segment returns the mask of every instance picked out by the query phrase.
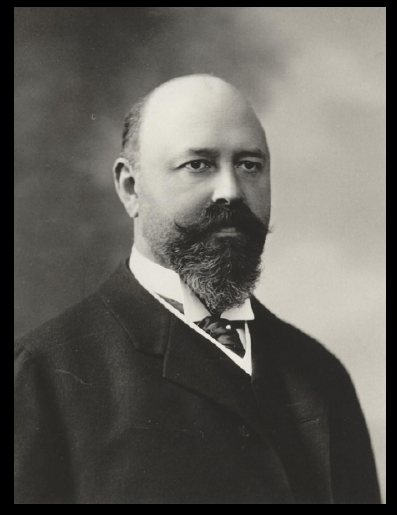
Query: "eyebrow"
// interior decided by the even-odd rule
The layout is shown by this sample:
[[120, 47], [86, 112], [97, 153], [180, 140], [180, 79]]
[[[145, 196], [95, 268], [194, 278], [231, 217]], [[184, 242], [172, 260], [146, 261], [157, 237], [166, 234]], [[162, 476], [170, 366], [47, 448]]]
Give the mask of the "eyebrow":
[[[183, 151], [178, 157], [177, 155], [176, 160], [187, 158], [189, 156], [194, 155], [200, 157], [206, 157], [212, 159], [216, 159], [219, 155], [219, 151], [215, 149], [207, 148], [190, 148]], [[252, 148], [254, 149], [249, 149], [238, 151], [234, 156], [235, 159], [241, 159], [245, 157], [253, 157], [264, 160], [268, 159], [268, 154], [264, 151], [259, 148]]]
[[268, 158], [268, 154], [262, 150], [258, 148], [254, 148], [256, 149], [249, 149], [240, 151], [236, 153], [235, 157], [236, 159], [240, 159], [246, 157], [254, 157], [265, 160]]
[[209, 148], [190, 148], [188, 149], [187, 149], [183, 152], [177, 157], [183, 158], [189, 156], [187, 155], [205, 156], [203, 157], [215, 158], [220, 154], [217, 150]]

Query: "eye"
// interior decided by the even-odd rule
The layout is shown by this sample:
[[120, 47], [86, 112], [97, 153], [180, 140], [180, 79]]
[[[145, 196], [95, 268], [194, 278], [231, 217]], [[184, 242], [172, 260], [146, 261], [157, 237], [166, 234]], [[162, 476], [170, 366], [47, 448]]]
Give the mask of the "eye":
[[258, 172], [262, 170], [264, 165], [260, 162], [254, 161], [243, 161], [238, 164], [238, 168], [240, 168], [249, 173]]
[[190, 171], [196, 172], [200, 172], [211, 167], [210, 163], [204, 160], [195, 160], [187, 163], [183, 165], [183, 168], [186, 168]]

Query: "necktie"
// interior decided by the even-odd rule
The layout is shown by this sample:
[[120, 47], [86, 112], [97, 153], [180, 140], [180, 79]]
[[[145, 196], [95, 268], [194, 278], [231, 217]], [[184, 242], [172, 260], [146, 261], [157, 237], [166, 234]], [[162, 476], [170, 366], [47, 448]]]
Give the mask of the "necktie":
[[241, 357], [245, 356], [245, 350], [242, 344], [238, 333], [235, 327], [236, 324], [215, 315], [211, 315], [196, 323], [202, 329], [221, 344]]
[[[196, 324], [213, 338], [230, 350], [234, 352], [240, 357], [244, 357], [245, 353], [245, 350], [242, 344], [238, 333], [235, 327], [240, 323], [236, 322], [231, 322], [225, 319], [215, 315], [211, 315], [196, 323]], [[183, 314], [184, 312], [182, 304], [172, 299], [165, 297], [162, 298]]]

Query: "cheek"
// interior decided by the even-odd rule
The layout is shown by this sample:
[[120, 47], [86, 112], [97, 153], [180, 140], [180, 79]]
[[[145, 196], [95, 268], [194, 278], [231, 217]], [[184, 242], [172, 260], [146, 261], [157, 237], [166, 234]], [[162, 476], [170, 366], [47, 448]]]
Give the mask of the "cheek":
[[204, 206], [208, 203], [211, 198], [211, 185], [209, 180], [198, 180], [194, 177], [186, 176], [182, 174], [175, 174], [167, 183], [163, 185], [164, 189], [164, 195], [169, 203], [171, 209], [175, 212], [179, 212], [188, 216], [200, 212]]
[[149, 187], [142, 185], [140, 197], [140, 212], [142, 217], [147, 218], [157, 218], [170, 221], [176, 220], [180, 222], [190, 222], [195, 220], [210, 199], [208, 195], [196, 188], [182, 188], [171, 181], [171, 183], [162, 183], [158, 182], [154, 187]]
[[255, 215], [257, 216], [262, 220], [268, 219], [270, 215], [271, 203], [271, 191], [270, 180], [266, 180], [261, 184], [250, 187], [246, 189], [245, 194], [246, 201], [248, 205]]
[[189, 224], [196, 221], [203, 209], [208, 203], [209, 199], [190, 195], [185, 197], [177, 199], [174, 199], [173, 205], [172, 207], [175, 218], [179, 223], [185, 224]]

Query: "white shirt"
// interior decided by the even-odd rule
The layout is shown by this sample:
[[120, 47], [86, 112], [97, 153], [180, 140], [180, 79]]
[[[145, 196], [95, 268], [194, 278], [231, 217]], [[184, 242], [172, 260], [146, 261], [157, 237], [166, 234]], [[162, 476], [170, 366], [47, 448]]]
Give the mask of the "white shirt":
[[[194, 330], [213, 343], [233, 361], [248, 374], [252, 376], [251, 339], [247, 321], [255, 319], [249, 299], [240, 307], [230, 309], [221, 314], [221, 318], [233, 321], [245, 321], [245, 329], [237, 329], [246, 353], [242, 358], [222, 345], [195, 324], [211, 314], [187, 285], [182, 281], [177, 273], [154, 262], [145, 257], [133, 246], [129, 262], [130, 270], [141, 285], [165, 307]], [[183, 305], [184, 314], [180, 312], [162, 298], [163, 297], [174, 300]]]

